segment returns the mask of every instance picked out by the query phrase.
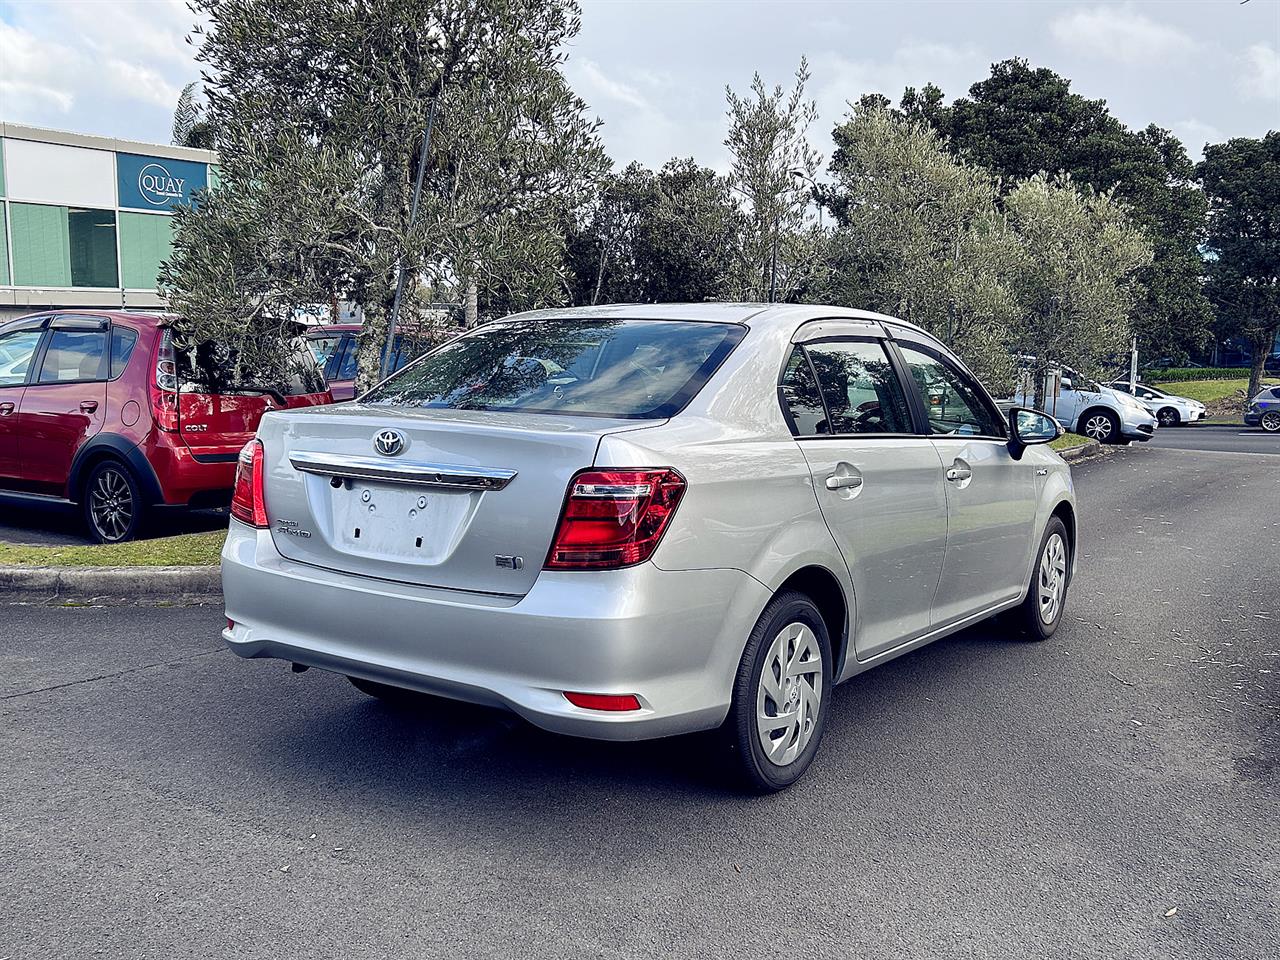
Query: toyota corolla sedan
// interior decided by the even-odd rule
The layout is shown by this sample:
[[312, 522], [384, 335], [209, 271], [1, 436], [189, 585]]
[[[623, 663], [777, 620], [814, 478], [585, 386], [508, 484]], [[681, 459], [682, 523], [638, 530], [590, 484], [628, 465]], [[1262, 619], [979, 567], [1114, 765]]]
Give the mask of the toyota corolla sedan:
[[597, 307], [521, 314], [471, 330], [416, 361], [349, 405], [269, 413], [240, 457], [230, 529], [222, 557], [228, 646], [243, 657], [274, 657], [343, 674], [364, 692], [389, 698], [413, 691], [507, 708], [548, 730], [604, 739], [637, 739], [719, 728], [728, 755], [752, 788], [773, 791], [794, 782], [812, 762], [825, 728], [836, 683], [1002, 611], [1023, 636], [1045, 640], [1060, 624], [1076, 557], [1076, 509], [1069, 467], [1046, 445], [1060, 429], [1043, 413], [1017, 408], [1003, 416], [981, 384], [942, 343], [912, 325], [878, 314], [821, 306], [694, 304]]

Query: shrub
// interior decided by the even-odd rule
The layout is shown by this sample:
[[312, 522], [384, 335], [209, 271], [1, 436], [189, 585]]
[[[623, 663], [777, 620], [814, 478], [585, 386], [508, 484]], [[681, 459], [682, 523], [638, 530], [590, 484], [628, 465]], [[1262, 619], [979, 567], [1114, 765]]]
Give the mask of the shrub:
[[1162, 370], [1154, 369], [1143, 371], [1141, 378], [1142, 382], [1154, 383], [1158, 382], [1165, 383], [1191, 381], [1249, 379], [1250, 368], [1207, 368], [1171, 368]]

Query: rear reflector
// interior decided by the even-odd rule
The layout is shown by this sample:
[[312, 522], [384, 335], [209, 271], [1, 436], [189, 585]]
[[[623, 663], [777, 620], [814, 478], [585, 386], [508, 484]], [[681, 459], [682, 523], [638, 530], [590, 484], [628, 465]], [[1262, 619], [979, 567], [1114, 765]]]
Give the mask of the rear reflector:
[[260, 441], [255, 439], [248, 442], [242, 449], [238, 457], [231, 508], [232, 516], [243, 523], [262, 528], [268, 527], [268, 522], [265, 508], [264, 485], [264, 450]]
[[641, 709], [641, 705], [635, 695], [614, 695], [565, 692], [564, 696], [571, 703], [580, 708], [603, 711], [633, 711]]
[[672, 468], [651, 469], [589, 470], [577, 474], [570, 482], [560, 521], [544, 567], [554, 569], [611, 569], [633, 565], [647, 560], [655, 550], [677, 507], [686, 487], [685, 479]]

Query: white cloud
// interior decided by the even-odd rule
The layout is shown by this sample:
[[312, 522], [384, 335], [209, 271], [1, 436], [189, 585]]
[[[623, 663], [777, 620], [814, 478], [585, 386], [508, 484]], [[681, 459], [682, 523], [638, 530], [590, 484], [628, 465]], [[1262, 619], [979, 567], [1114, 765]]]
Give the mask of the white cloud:
[[1244, 70], [1240, 75], [1238, 81], [1239, 88], [1244, 95], [1251, 98], [1280, 100], [1280, 53], [1268, 44], [1260, 43], [1249, 47], [1245, 54]]
[[656, 168], [674, 155], [687, 155], [688, 137], [683, 135], [677, 124], [655, 103], [672, 82], [667, 74], [646, 68], [632, 69], [621, 76], [609, 74], [595, 60], [571, 57], [565, 66], [565, 74], [574, 90], [604, 122], [601, 134], [608, 152], [621, 167], [634, 159]]
[[909, 42], [896, 48], [887, 58], [876, 60], [851, 60], [832, 52], [819, 53], [811, 59], [812, 89], [819, 108], [821, 128], [811, 132], [815, 139], [824, 139], [830, 128], [840, 121], [848, 111], [848, 104], [869, 93], [881, 93], [896, 104], [907, 86], [921, 88], [928, 83], [936, 84], [951, 99], [966, 93], [970, 84], [988, 73], [991, 59], [972, 46], [959, 47], [941, 43]]
[[0, 61], [5, 67], [0, 73], [0, 118], [15, 120], [32, 120], [49, 112], [66, 113], [73, 107], [75, 96], [74, 86], [60, 66], [69, 52], [52, 44], [44, 43], [30, 33], [0, 20]]
[[1170, 125], [1170, 129], [1183, 143], [1191, 159], [1197, 161], [1202, 158], [1205, 144], [1221, 142], [1227, 138], [1219, 128], [1193, 118], [1175, 122]]
[[1055, 19], [1051, 25], [1052, 34], [1059, 43], [1073, 52], [1128, 64], [1159, 62], [1168, 58], [1190, 55], [1199, 46], [1190, 36], [1173, 27], [1158, 22], [1127, 7], [1100, 6], [1087, 9], [1078, 9]]

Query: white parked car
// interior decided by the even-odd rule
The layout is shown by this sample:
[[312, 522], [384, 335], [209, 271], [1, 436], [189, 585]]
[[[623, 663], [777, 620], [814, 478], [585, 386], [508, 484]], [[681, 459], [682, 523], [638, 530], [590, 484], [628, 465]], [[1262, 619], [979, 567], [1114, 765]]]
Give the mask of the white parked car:
[[1169, 427], [1192, 423], [1205, 418], [1207, 411], [1205, 405], [1196, 400], [1171, 394], [1147, 384], [1138, 383], [1131, 392], [1129, 380], [1116, 380], [1109, 385], [1112, 389], [1133, 395], [1149, 409], [1162, 427]]
[[[1104, 443], [1122, 443], [1128, 441], [1147, 441], [1153, 436], [1158, 425], [1155, 415], [1138, 399], [1124, 392], [1099, 384], [1064, 366], [1058, 396], [1047, 398], [1043, 404], [1044, 410], [1059, 421], [1066, 429]], [[1034, 406], [1034, 397], [1023, 383], [1011, 398], [1014, 405], [1028, 407]]]

